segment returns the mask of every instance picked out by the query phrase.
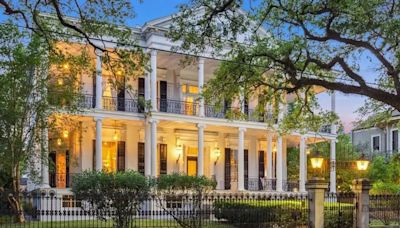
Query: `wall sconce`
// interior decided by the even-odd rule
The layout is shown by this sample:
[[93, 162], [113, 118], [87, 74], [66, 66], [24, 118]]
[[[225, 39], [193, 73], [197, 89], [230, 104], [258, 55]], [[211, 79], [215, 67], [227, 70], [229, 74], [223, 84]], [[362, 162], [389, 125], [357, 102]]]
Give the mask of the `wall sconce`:
[[64, 82], [62, 78], [58, 78], [57, 80], [57, 84], [61, 86], [62, 84], [63, 86]]
[[214, 165], [216, 165], [218, 161], [221, 154], [219, 147], [215, 147], [214, 150], [214, 154], [216, 158], [215, 163], [214, 161]]
[[176, 144], [176, 149], [175, 149], [177, 156], [177, 158], [176, 163], [178, 164], [183, 152], [183, 148], [181, 144], [177, 145]]
[[311, 151], [312, 150], [308, 148], [307, 150], [306, 148], [306, 154], [309, 155], [310, 155]]
[[69, 67], [68, 63], [64, 63], [63, 65], [63, 69], [68, 70], [69, 68]]
[[64, 138], [68, 138], [69, 134], [70, 133], [66, 130], [63, 131], [63, 136]]

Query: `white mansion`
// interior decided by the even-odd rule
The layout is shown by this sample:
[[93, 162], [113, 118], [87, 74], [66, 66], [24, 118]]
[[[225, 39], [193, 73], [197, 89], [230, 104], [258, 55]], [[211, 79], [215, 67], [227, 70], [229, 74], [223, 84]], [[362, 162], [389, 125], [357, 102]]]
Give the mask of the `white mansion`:
[[[335, 157], [336, 127], [331, 125], [328, 131], [301, 133], [293, 132], [287, 135], [281, 135], [264, 121], [272, 116], [268, 115], [254, 115], [254, 110], [257, 104], [257, 97], [241, 101], [228, 99], [221, 110], [206, 104], [199, 95], [205, 83], [211, 78], [220, 61], [206, 56], [198, 57], [197, 65], [183, 66], [179, 63], [186, 55], [171, 52], [172, 47], [179, 46], [164, 36], [171, 22], [171, 16], [147, 22], [143, 27], [133, 29], [142, 38], [140, 42], [150, 53], [150, 71], [130, 84], [134, 91], [117, 90], [108, 83], [108, 77], [101, 64], [102, 53], [92, 53], [96, 64], [97, 77], [81, 76], [81, 81], [85, 98], [84, 107], [86, 112], [74, 114], [79, 121], [79, 130], [69, 131], [67, 127], [61, 138], [53, 138], [49, 134], [49, 158], [55, 165], [53, 169], [46, 164], [41, 164], [41, 188], [55, 188], [60, 192], [67, 192], [74, 174], [90, 169], [113, 171], [135, 170], [146, 176], [156, 177], [163, 174], [179, 172], [191, 175], [204, 175], [217, 181], [217, 190], [247, 191], [295, 191], [306, 192], [305, 185], [307, 177], [307, 144], [327, 140], [331, 142], [330, 173], [330, 191], [336, 191]], [[287, 175], [287, 147], [300, 147], [300, 161], [299, 178], [295, 188], [289, 186]], [[244, 119], [228, 119], [225, 114], [230, 109], [237, 109], [248, 117]], [[139, 99], [144, 99], [151, 102], [151, 115], [145, 115], [144, 107], [140, 105]], [[280, 117], [284, 115], [287, 108], [281, 104]], [[286, 98], [287, 103], [293, 102], [294, 97], [289, 94]], [[317, 93], [326, 92], [325, 88], [314, 88]], [[333, 93], [331, 103], [334, 112], [335, 101]]]

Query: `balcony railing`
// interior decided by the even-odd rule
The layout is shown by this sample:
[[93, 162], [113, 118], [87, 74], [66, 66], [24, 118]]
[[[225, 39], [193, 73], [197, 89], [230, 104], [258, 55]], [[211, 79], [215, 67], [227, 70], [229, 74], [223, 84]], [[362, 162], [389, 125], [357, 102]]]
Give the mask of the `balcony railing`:
[[[144, 111], [144, 105], [139, 104], [139, 103], [138, 99], [116, 98], [118, 97], [108, 97], [104, 96], [102, 99], [102, 105], [104, 110], [113, 111], [123, 111], [127, 112], [140, 113]], [[83, 95], [79, 104], [80, 107], [83, 108], [87, 109], [94, 108], [96, 103], [94, 95], [86, 94], [84, 95]]]
[[158, 110], [161, 112], [171, 113], [176, 114], [189, 115], [194, 116], [198, 114], [198, 106], [197, 102], [189, 102], [176, 100], [164, 99], [158, 99]]

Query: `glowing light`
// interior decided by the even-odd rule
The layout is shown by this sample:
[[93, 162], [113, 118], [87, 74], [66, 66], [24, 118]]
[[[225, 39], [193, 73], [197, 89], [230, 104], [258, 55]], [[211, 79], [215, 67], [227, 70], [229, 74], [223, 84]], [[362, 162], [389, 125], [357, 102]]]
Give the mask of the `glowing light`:
[[176, 162], [178, 163], [180, 159], [180, 156], [181, 158], [183, 152], [183, 148], [181, 144], [177, 145], [176, 146], [175, 151], [177, 158]]
[[114, 131], [113, 140], [116, 141], [119, 139], [119, 136], [116, 131], [115, 133]]
[[63, 136], [64, 138], [68, 138], [69, 134], [70, 133], [66, 130], [63, 131]]
[[70, 64], [67, 63], [63, 64], [63, 69], [67, 70], [68, 68], [69, 70], [69, 65]]
[[119, 70], [115, 73], [120, 76], [122, 75], [122, 71], [120, 70]]
[[359, 160], [356, 161], [357, 169], [360, 171], [364, 171], [368, 169], [369, 164], [369, 160], [366, 159], [364, 154], [362, 154]]
[[320, 155], [318, 151], [317, 151], [315, 155], [315, 156], [310, 158], [311, 162], [311, 165], [313, 169], [321, 169], [323, 164], [324, 158]]
[[57, 140], [57, 144], [59, 147], [62, 143], [62, 141], [59, 137]]
[[63, 85], [63, 83], [64, 83], [62, 78], [58, 78], [57, 81], [58, 86], [59, 85]]

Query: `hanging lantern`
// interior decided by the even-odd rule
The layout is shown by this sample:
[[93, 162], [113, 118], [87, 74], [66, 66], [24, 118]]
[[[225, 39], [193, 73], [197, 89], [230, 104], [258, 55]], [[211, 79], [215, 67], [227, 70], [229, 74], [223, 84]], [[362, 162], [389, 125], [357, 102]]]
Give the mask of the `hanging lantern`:
[[364, 171], [368, 169], [369, 164], [369, 160], [366, 158], [364, 154], [362, 154], [360, 158], [356, 161], [357, 169], [360, 171]]

